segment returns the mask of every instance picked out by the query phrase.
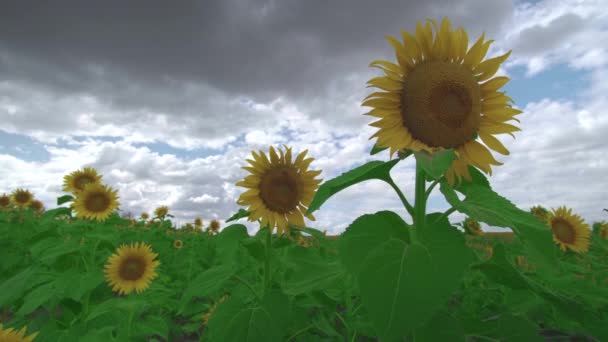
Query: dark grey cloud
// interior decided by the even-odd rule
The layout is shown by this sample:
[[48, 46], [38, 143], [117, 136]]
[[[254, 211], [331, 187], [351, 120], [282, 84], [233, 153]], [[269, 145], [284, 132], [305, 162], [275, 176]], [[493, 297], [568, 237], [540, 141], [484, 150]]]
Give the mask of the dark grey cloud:
[[586, 24], [586, 20], [574, 13], [566, 13], [556, 18], [545, 26], [537, 25], [522, 30], [519, 34], [512, 50], [520, 56], [530, 56], [542, 53], [560, 47], [570, 41], [572, 36], [577, 34], [585, 29]]

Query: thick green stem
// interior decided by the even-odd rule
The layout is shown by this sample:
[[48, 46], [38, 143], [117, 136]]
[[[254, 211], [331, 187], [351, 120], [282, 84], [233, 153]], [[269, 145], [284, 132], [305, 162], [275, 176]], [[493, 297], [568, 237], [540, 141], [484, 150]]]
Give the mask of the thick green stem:
[[264, 293], [266, 293], [266, 291], [270, 286], [271, 277], [270, 260], [271, 242], [271, 238], [272, 232], [269, 226], [265, 226], [268, 228], [268, 233], [266, 237], [266, 245], [265, 272]]
[[392, 188], [396, 191], [398, 195], [411, 217], [414, 217], [414, 208], [411, 206], [402, 192], [391, 179], [388, 183], [390, 184]]
[[425, 172], [424, 171], [419, 163], [416, 163], [416, 169], [415, 192], [415, 208], [414, 206], [415, 214], [413, 219], [414, 223], [414, 239], [416, 239], [417, 232], [423, 231], [425, 226], [426, 206]]
[[429, 199], [430, 194], [435, 186], [439, 183], [439, 180], [435, 180], [426, 191], [425, 196], [428, 201], [428, 197]]

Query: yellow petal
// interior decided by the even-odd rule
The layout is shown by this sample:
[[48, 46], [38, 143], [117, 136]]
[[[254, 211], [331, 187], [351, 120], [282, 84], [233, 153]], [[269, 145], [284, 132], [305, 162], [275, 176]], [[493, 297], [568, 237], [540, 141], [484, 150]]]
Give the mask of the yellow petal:
[[297, 226], [304, 227], [307, 225], [304, 222], [304, 216], [302, 216], [302, 213], [298, 210], [293, 210], [292, 212], [288, 213], [287, 214], [287, 221], [292, 224]]
[[377, 77], [373, 78], [367, 82], [369, 85], [374, 86], [381, 89], [389, 91], [395, 91], [400, 90], [404, 87], [403, 86], [402, 82], [399, 82], [386, 77]]
[[401, 71], [400, 67], [397, 65], [391, 62], [384, 60], [374, 60], [368, 65], [371, 67], [376, 67], [382, 69], [386, 69], [396, 73], [400, 73]]
[[481, 74], [478, 78], [479, 82], [485, 80], [493, 76], [497, 71], [501, 63], [502, 63], [508, 58], [511, 53], [511, 49], [509, 52], [501, 56], [489, 59], [483, 62], [476, 67], [473, 71], [474, 75]]
[[271, 161], [273, 165], [277, 165], [279, 162], [279, 158], [273, 146], [270, 146], [270, 155]]
[[401, 67], [401, 70], [407, 71], [413, 67], [413, 63], [410, 59], [405, 49], [401, 43], [396, 39], [390, 36], [385, 36], [385, 37], [395, 50], [396, 56], [399, 63]]
[[421, 61], [422, 57], [422, 51], [419, 45], [416, 40], [409, 32], [405, 31], [401, 31], [403, 42], [404, 42], [404, 46], [407, 51], [409, 56], [413, 58], [415, 62], [417, 62]]
[[486, 104], [497, 104], [501, 103], [504, 105], [508, 104], [509, 102], [513, 102], [513, 99], [505, 95], [500, 95], [490, 99], [484, 99], [483, 103]]
[[474, 44], [469, 50], [464, 59], [463, 65], [472, 69], [472, 68], [476, 66], [476, 64], [474, 64], [474, 61], [478, 61], [482, 59], [484, 57], [480, 57], [482, 50], [483, 44], [483, 40], [485, 36], [485, 33], [482, 33], [482, 35]]
[[509, 152], [503, 144], [497, 139], [494, 136], [479, 132], [478, 134], [482, 141], [489, 147], [495, 151], [504, 155], [509, 155]]
[[459, 56], [458, 62], [462, 62], [464, 59], [466, 55], [468, 47], [468, 36], [466, 31], [462, 28], [459, 29], [460, 35], [460, 43], [458, 56]]
[[307, 149], [305, 150], [298, 155], [295, 161], [295, 164], [300, 164], [305, 157], [308, 151]]
[[484, 133], [493, 135], [498, 134], [503, 134], [507, 133], [514, 137], [516, 137], [511, 133], [517, 131], [521, 131], [521, 129], [515, 126], [509, 124], [503, 123], [498, 124], [496, 123], [485, 121], [481, 121], [480, 124], [479, 131]]
[[501, 77], [496, 77], [480, 85], [480, 87], [481, 91], [486, 93], [489, 92], [495, 91], [497, 90], [503, 86], [510, 80], [508, 77], [500, 76]]

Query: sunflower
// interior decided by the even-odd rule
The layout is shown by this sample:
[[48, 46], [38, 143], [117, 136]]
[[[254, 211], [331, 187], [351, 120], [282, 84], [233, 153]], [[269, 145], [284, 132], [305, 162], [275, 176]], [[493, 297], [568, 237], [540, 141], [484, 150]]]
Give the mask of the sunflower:
[[39, 200], [35, 199], [33, 200], [32, 200], [29, 206], [32, 209], [37, 212], [42, 212], [44, 209], [44, 204]]
[[119, 205], [117, 191], [113, 190], [105, 185], [97, 183], [90, 183], [85, 185], [84, 189], [78, 193], [74, 201], [71, 205], [76, 212], [77, 216], [82, 217], [86, 217], [100, 221], [106, 220]]
[[33, 199], [33, 194], [28, 190], [27, 190], [19, 188], [15, 190], [14, 190], [11, 196], [12, 202], [15, 205], [20, 208], [28, 207]]
[[559, 245], [561, 250], [565, 252], [566, 248], [578, 253], [584, 253], [588, 251], [590, 240], [589, 240], [591, 233], [590, 227], [584, 223], [583, 219], [578, 215], [572, 214], [572, 209], [567, 209], [564, 205], [550, 212], [546, 222], [547, 222], [553, 233], [553, 240]]
[[468, 217], [463, 221], [462, 225], [466, 233], [472, 235], [481, 235], [484, 233], [483, 232], [479, 223], [479, 222], [474, 219], [470, 217]]
[[[515, 119], [514, 116], [522, 112], [507, 103], [513, 100], [498, 90], [510, 80], [506, 77], [492, 77], [511, 52], [501, 56], [482, 61], [492, 41], [484, 42], [484, 34], [468, 51], [468, 38], [465, 29], [452, 30], [449, 20], [445, 18], [439, 28], [435, 20], [429, 19], [423, 29], [421, 22], [417, 23], [415, 36], [401, 30], [404, 44], [390, 36], [385, 37], [396, 51], [398, 64], [383, 60], [372, 61], [369, 66], [381, 68], [387, 76], [376, 77], [368, 81], [369, 87], [376, 87], [385, 91], [372, 93], [364, 99], [363, 106], [374, 107], [368, 114], [381, 119], [369, 125], [380, 128], [370, 139], [378, 138], [377, 145], [381, 148], [390, 148], [390, 158], [397, 151], [404, 149], [432, 153], [446, 149], [454, 149], [456, 158], [444, 175], [451, 185], [462, 177], [471, 180], [467, 165], [472, 165], [491, 175], [491, 165], [500, 165], [485, 146], [476, 141], [477, 136], [490, 148], [506, 156], [510, 152], [493, 135], [513, 132], [521, 129], [504, 122]], [[431, 24], [435, 27], [436, 36], [434, 40]]]
[[114, 292], [128, 295], [134, 290], [139, 293], [148, 288], [150, 281], [158, 276], [155, 270], [161, 262], [153, 260], [159, 255], [152, 252], [151, 247], [143, 243], [138, 242], [130, 246], [122, 245], [117, 249], [117, 253], [111, 255], [108, 259], [108, 264], [105, 265], [105, 277]]
[[218, 301], [214, 303], [208, 311], [208, 312], [205, 313], [202, 318], [204, 325], [207, 326], [210, 318], [213, 313], [217, 308], [217, 306], [226, 300], [228, 296], [227, 295], [223, 295]]
[[214, 219], [210, 221], [210, 230], [215, 233], [217, 233], [219, 231], [220, 225], [219, 221], [218, 221]]
[[154, 210], [154, 213], [156, 217], [161, 217], [161, 218], [167, 215], [169, 208], [166, 206], [160, 206]]
[[602, 237], [604, 239], [608, 240], [608, 223], [604, 221], [603, 221], [599, 223], [598, 230], [600, 237]]
[[75, 194], [84, 190], [86, 184], [93, 183], [101, 183], [102, 176], [97, 174], [96, 169], [86, 167], [82, 170], [77, 170], [66, 176], [64, 176], [64, 180], [63, 191], [67, 192], [71, 192]]
[[541, 221], [546, 222], [548, 218], [549, 212], [547, 209], [539, 205], [540, 206], [534, 206], [530, 209], [530, 213], [532, 214], [541, 220]]
[[[276, 154], [275, 149], [271, 146], [269, 151], [270, 159], [260, 150], [258, 155], [253, 151], [254, 160], [247, 159], [251, 166], [241, 167], [252, 173], [243, 180], [236, 183], [237, 186], [250, 188], [241, 195], [237, 201], [238, 205], [249, 205], [249, 221], [253, 222], [261, 218], [262, 227], [269, 225], [271, 233], [277, 225], [279, 234], [286, 232], [288, 228], [288, 223], [304, 226], [303, 215], [306, 211], [322, 179], [313, 178], [320, 174], [320, 170], [310, 171], [306, 170], [314, 158], [305, 159], [308, 149], [299, 154], [293, 164], [291, 149], [284, 145], [286, 153], [279, 149], [280, 156]], [[307, 218], [314, 221], [314, 216], [310, 213]]]
[[194, 223], [195, 227], [199, 228], [203, 226], [202, 225], [203, 223], [201, 218], [200, 217], [196, 217], [194, 220]]
[[179, 249], [181, 249], [183, 247], [183, 243], [182, 241], [178, 239], [179, 240], [175, 240], [173, 244], [174, 248]]
[[145, 212], [142, 212], [140, 216], [142, 218], [140, 219], [147, 220], [149, 218], [149, 214]]
[[2, 194], [0, 197], [0, 208], [7, 208], [10, 206], [11, 202], [11, 198], [10, 196], [6, 194]]
[[4, 324], [0, 323], [0, 341], [5, 342], [29, 342], [33, 341], [38, 334], [37, 332], [29, 336], [25, 337], [26, 327], [23, 327], [20, 331], [16, 331], [12, 328], [3, 329], [3, 325]]

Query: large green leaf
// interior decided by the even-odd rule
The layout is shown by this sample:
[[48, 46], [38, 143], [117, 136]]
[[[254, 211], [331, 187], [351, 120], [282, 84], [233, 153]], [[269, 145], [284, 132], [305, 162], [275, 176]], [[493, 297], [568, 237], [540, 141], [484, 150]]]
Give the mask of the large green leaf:
[[322, 184], [317, 191], [307, 210], [306, 214], [310, 214], [316, 210], [333, 195], [351, 186], [368, 180], [375, 179], [383, 180], [390, 183], [392, 180], [390, 176], [390, 171], [401, 159], [395, 159], [387, 162], [379, 161], [371, 161], [361, 166], [360, 166]]
[[313, 250], [297, 246], [292, 246], [287, 249], [287, 253], [283, 256], [283, 260], [289, 267], [287, 272], [284, 291], [289, 295], [297, 295], [307, 293], [316, 290], [324, 290], [343, 278], [344, 274], [344, 270], [338, 261], [328, 261], [323, 258]]
[[415, 331], [414, 337], [416, 342], [455, 341], [465, 341], [465, 337], [464, 330], [459, 321], [447, 312], [445, 310], [441, 310], [434, 315], [425, 325]]
[[231, 216], [226, 222], [229, 222], [237, 220], [241, 218], [247, 217], [249, 216], [249, 212], [246, 210], [241, 208], [238, 212]]
[[340, 237], [338, 241], [339, 256], [341, 261], [348, 271], [355, 275], [359, 272], [364, 261], [374, 248], [382, 244], [390, 239], [397, 239], [409, 244], [409, 227], [405, 221], [396, 213], [389, 211], [381, 211], [374, 214], [368, 214], [358, 217], [346, 230]]
[[440, 179], [452, 163], [455, 157], [454, 151], [451, 149], [440, 151], [433, 154], [431, 154], [425, 151], [418, 151], [414, 153], [417, 163], [419, 163], [426, 173], [434, 179]]
[[501, 244], [496, 244], [493, 248], [492, 258], [487, 262], [475, 265], [471, 268], [480, 270], [482, 273], [496, 283], [503, 285], [516, 290], [524, 290], [531, 289], [531, 287], [527, 280], [509, 262], [506, 257], [504, 246]]
[[377, 143], [376, 145], [375, 143], [370, 152], [370, 155], [374, 155], [384, 150], [388, 149], [388, 147], [378, 147]]
[[465, 271], [474, 258], [473, 253], [466, 247], [463, 235], [450, 225], [446, 218], [439, 219], [439, 214], [432, 214], [427, 221], [432, 222], [420, 237], [420, 242], [407, 243], [401, 239], [391, 238], [375, 248], [365, 259], [358, 278], [362, 301], [380, 338], [387, 341], [394, 341], [425, 325], [445, 304], [451, 295], [459, 286]]
[[492, 226], [511, 228], [519, 239], [525, 244], [527, 253], [531, 260], [538, 264], [539, 268], [542, 268], [548, 272], [557, 267], [557, 249], [554, 245], [550, 229], [533, 215], [518, 208], [508, 200], [499, 195], [489, 188], [475, 184], [471, 184], [466, 187], [464, 200], [460, 201], [455, 192], [443, 178], [440, 188], [446, 199], [455, 209], [477, 220]]
[[227, 281], [235, 274], [235, 270], [232, 264], [226, 264], [224, 265], [216, 266], [201, 273], [199, 275], [189, 282], [188, 286], [183, 293], [181, 297], [178, 313], [182, 313], [188, 303], [194, 296], [201, 297], [209, 297], [213, 295], [224, 286]]

